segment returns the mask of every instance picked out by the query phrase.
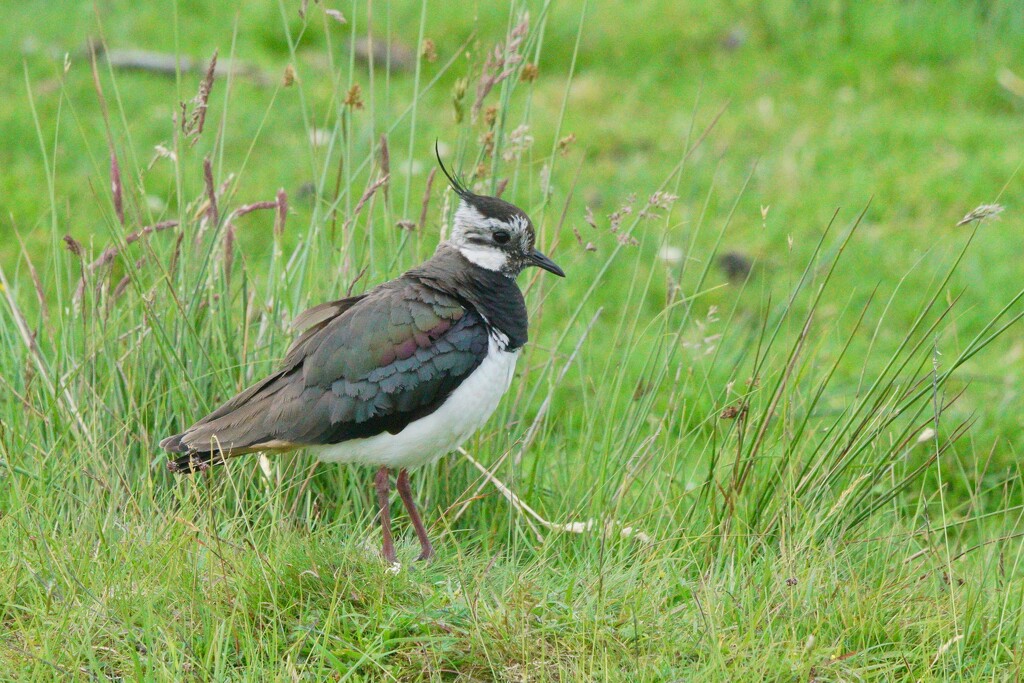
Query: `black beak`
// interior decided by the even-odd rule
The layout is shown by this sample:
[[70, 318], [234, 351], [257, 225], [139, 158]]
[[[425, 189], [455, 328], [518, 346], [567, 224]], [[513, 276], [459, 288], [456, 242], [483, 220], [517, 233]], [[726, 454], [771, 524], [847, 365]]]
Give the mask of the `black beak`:
[[535, 249], [529, 259], [531, 264], [548, 271], [560, 277], [565, 277], [565, 274], [563, 270], [549, 258], [539, 251]]

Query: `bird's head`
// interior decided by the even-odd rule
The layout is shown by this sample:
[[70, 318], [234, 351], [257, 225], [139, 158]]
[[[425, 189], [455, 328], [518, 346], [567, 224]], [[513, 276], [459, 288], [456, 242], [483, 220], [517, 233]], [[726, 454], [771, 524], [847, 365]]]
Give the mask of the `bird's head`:
[[526, 267], [537, 266], [564, 278], [564, 273], [554, 262], [535, 248], [535, 233], [532, 222], [524, 211], [512, 204], [496, 197], [474, 194], [447, 171], [438, 153], [438, 160], [442, 170], [460, 199], [454, 217], [450, 241], [467, 260], [485, 269], [497, 271], [514, 278]]

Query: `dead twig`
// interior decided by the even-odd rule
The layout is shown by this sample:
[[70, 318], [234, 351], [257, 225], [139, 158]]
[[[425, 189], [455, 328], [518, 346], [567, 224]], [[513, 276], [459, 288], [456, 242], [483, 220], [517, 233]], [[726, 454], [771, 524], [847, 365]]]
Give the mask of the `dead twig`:
[[458, 452], [470, 462], [503, 495], [516, 510], [526, 515], [524, 519], [540, 543], [544, 540], [535, 523], [551, 531], [555, 531], [580, 534], [589, 532], [599, 528], [605, 536], [616, 533], [624, 537], [634, 537], [642, 543], [648, 543], [652, 540], [649, 535], [630, 526], [626, 526], [615, 520], [607, 520], [602, 526], [598, 520], [590, 519], [582, 522], [560, 523], [550, 522], [542, 517], [463, 448], [459, 448]]
[[407, 45], [392, 38], [386, 41], [376, 40], [372, 41], [362, 36], [351, 43], [350, 48], [356, 61], [369, 65], [385, 66], [391, 73], [412, 71], [416, 63], [416, 56], [414, 50]]

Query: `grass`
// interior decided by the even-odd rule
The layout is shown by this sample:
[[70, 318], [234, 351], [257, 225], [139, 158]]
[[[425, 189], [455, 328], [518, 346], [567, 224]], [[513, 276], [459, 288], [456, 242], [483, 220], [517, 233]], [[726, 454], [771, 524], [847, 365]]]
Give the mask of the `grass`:
[[[11, 679], [354, 680], [993, 680], [1020, 676], [1024, 594], [1019, 464], [1020, 302], [1015, 211], [1021, 180], [1020, 101], [1005, 73], [1021, 63], [1024, 28], [1011, 3], [764, 3], [471, 7], [402, 3], [342, 6], [344, 25], [313, 2], [302, 20], [297, 3], [228, 5], [184, 2], [121, 8], [28, 3], [9, 10], [0, 45], [24, 59], [1, 67], [3, 83], [24, 97], [0, 108], [8, 238], [0, 247], [0, 550], [0, 660]], [[368, 471], [315, 465], [306, 455], [243, 459], [198, 478], [172, 478], [154, 444], [272, 368], [292, 337], [287, 322], [306, 306], [389, 278], [429, 255], [452, 211], [451, 193], [429, 178], [435, 137], [454, 166], [488, 192], [499, 186], [541, 226], [541, 241], [570, 277], [525, 276], [532, 337], [509, 397], [467, 450], [413, 476], [440, 555], [431, 565], [382, 566]], [[201, 73], [164, 76], [117, 71], [83, 51], [87, 36], [190, 58], [244, 61], [267, 75], [262, 86], [243, 74], [215, 80], [203, 132], [185, 135], [174, 121], [182, 101], [192, 111]], [[488, 57], [530, 10], [512, 71], [472, 114]], [[391, 46], [392, 71], [358, 62], [352, 39], [369, 34]], [[954, 227], [970, 209], [994, 201], [1007, 207], [1001, 219]], [[726, 252], [754, 262], [750, 277], [729, 280], [718, 265]], [[111, 150], [118, 163], [121, 200], [111, 195]], [[416, 543], [405, 528], [398, 553], [411, 559]], [[481, 475], [472, 456], [510, 492]]]

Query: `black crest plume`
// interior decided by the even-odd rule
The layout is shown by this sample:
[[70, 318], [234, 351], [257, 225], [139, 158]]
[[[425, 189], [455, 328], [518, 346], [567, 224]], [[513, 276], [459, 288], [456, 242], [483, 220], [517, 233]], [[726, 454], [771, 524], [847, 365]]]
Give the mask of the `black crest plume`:
[[473, 196], [473, 193], [466, 189], [464, 185], [449, 172], [442, 160], [439, 149], [439, 143], [435, 139], [435, 151], [438, 162], [442, 171], [448, 180], [457, 195], [464, 199]]

